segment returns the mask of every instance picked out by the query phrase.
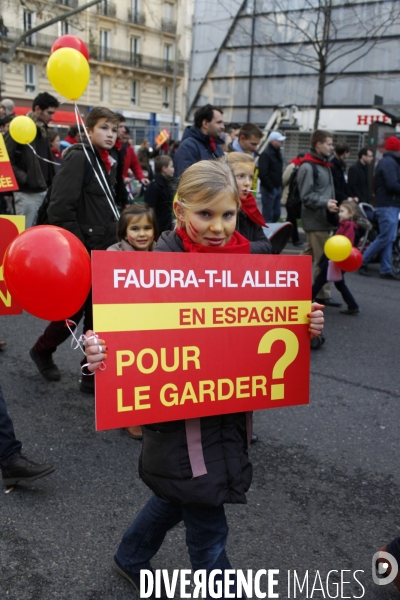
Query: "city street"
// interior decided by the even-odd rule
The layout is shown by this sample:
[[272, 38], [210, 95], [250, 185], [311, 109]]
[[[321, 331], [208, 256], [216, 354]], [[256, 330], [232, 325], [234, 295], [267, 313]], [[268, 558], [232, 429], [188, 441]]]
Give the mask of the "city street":
[[[326, 308], [326, 342], [322, 349], [311, 352], [311, 405], [254, 413], [254, 429], [260, 441], [249, 449], [255, 471], [247, 505], [228, 505], [226, 509], [230, 530], [227, 551], [234, 569], [279, 569], [276, 591], [280, 598], [364, 597], [370, 600], [386, 600], [400, 598], [393, 584], [381, 587], [373, 583], [371, 573], [372, 554], [400, 533], [400, 459], [399, 436], [400, 410], [400, 282], [379, 279], [378, 265], [371, 265], [373, 278], [350, 274], [345, 278], [361, 309], [360, 316], [342, 316], [337, 308]], [[7, 495], [0, 491], [0, 600], [126, 600], [133, 597], [133, 588], [112, 569], [112, 558], [121, 536], [151, 493], [136, 474], [141, 444], [118, 430], [95, 433], [93, 397], [78, 391], [80, 353], [65, 343], [54, 357], [62, 372], [62, 381], [50, 384], [41, 377], [27, 353], [46, 324], [26, 313], [22, 316], [0, 318], [0, 338], [7, 341], [7, 350], [0, 354], [0, 381], [15, 429], [27, 455], [34, 460], [54, 463], [57, 472], [30, 485], [20, 485]], [[152, 566], [156, 569], [190, 569], [183, 526], [176, 527], [168, 535]], [[302, 582], [308, 569], [309, 591], [293, 593], [293, 570]], [[333, 569], [339, 573], [331, 575], [327, 594], [326, 576]], [[288, 569], [291, 573], [292, 590], [288, 596]], [[342, 569], [343, 591], [336, 592]], [[317, 570], [323, 585], [318, 580], [312, 593]], [[333, 287], [334, 299], [341, 298]]]

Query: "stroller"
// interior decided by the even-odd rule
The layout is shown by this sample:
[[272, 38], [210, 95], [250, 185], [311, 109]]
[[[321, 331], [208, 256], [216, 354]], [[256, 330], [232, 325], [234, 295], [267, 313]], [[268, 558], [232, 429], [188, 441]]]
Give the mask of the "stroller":
[[[358, 205], [363, 216], [369, 220], [372, 225], [372, 229], [364, 232], [359, 241], [358, 247], [362, 254], [375, 239], [379, 233], [379, 227], [377, 218], [375, 212], [375, 208], [370, 204], [360, 202]], [[396, 239], [393, 245], [391, 261], [393, 273], [398, 276], [400, 276], [400, 214], [399, 216], [399, 220]], [[375, 258], [373, 262], [379, 262], [379, 256]]]

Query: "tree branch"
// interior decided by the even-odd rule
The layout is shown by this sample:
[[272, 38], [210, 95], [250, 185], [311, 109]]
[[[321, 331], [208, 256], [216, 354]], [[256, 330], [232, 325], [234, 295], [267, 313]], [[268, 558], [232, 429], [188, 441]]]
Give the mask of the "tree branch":
[[0, 62], [9, 64], [12, 60], [14, 55], [17, 48], [26, 38], [43, 29], [58, 22], [66, 19], [88, 8], [101, 2], [101, 0], [92, 0], [85, 5], [76, 8], [63, 14], [53, 18], [23, 33], [20, 37], [15, 40], [5, 55], [0, 55]]

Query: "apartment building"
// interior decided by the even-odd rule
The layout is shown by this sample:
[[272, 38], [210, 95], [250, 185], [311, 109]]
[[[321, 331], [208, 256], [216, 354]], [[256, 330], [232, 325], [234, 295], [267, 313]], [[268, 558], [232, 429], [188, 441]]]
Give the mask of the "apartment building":
[[[164, 127], [173, 128], [172, 118], [175, 112], [175, 126], [179, 127], [184, 118], [186, 105], [186, 87], [191, 38], [191, 22], [194, 0], [119, 0], [115, 2], [105, 0], [68, 18], [63, 16], [75, 8], [86, 4], [88, 0], [26, 0], [22, 2], [4, 0], [1, 4], [0, 39], [0, 55], [5, 55], [13, 42], [24, 32], [57, 16], [62, 16], [62, 20], [28, 37], [18, 46], [10, 64], [0, 63], [1, 97], [8, 97], [14, 100], [18, 114], [25, 114], [30, 108], [32, 100], [38, 92], [47, 91], [54, 94], [63, 103], [55, 116], [55, 125], [66, 126], [75, 122], [71, 103], [58, 96], [51, 86], [46, 75], [46, 65], [52, 44], [57, 37], [67, 33], [79, 36], [89, 47], [91, 75], [89, 86], [77, 103], [83, 116], [94, 106], [103, 105], [122, 113], [135, 131], [137, 144], [145, 136], [151, 137]], [[173, 107], [174, 95], [176, 99], [174, 112]]]

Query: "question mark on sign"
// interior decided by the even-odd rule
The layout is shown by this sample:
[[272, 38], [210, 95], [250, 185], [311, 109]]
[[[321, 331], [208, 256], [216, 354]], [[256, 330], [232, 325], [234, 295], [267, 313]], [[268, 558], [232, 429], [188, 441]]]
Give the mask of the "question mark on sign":
[[[270, 353], [272, 346], [275, 341], [280, 340], [285, 343], [285, 351], [275, 364], [272, 373], [272, 379], [283, 379], [286, 368], [296, 359], [299, 349], [299, 344], [297, 336], [290, 330], [282, 328], [276, 328], [267, 332], [262, 338], [257, 349], [259, 354], [266, 353]], [[280, 400], [284, 399], [284, 383], [271, 384], [271, 400]]]

